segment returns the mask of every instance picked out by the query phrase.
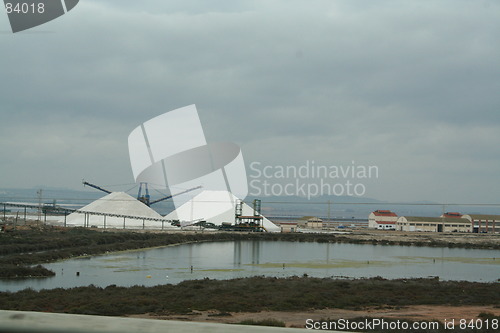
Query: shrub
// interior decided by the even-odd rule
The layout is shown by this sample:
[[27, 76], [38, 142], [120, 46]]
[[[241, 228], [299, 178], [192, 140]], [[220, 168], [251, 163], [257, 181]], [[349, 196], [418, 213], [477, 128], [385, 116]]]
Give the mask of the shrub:
[[285, 322], [274, 319], [268, 319], [258, 320], [248, 319], [250, 320], [245, 320], [238, 323], [236, 324], [245, 325], [250, 325], [263, 326], [282, 327], [286, 327], [286, 326]]

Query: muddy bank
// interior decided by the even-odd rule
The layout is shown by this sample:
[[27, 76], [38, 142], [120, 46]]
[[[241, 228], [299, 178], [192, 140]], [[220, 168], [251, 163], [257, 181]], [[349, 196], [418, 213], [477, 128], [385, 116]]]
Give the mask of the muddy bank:
[[500, 234], [452, 233], [414, 232], [387, 231], [377, 230], [358, 230], [344, 237], [361, 242], [370, 242], [376, 244], [401, 245], [427, 246], [440, 247], [474, 248], [479, 249], [500, 249]]

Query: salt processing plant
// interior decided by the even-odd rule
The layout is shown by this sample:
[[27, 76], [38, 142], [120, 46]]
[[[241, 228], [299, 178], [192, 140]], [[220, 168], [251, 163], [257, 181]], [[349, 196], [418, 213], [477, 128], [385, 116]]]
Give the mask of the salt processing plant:
[[[295, 215], [282, 215], [283, 212], [290, 211], [304, 203], [279, 203], [265, 198], [265, 202], [255, 198], [243, 202], [227, 191], [203, 190], [199, 187], [180, 190], [176, 193], [151, 199], [147, 183], [137, 184], [139, 191], [136, 196], [120, 191], [112, 191], [84, 181], [83, 185], [96, 189], [106, 194], [99, 198], [96, 191], [77, 192], [87, 197], [72, 203], [70, 193], [49, 191], [42, 198], [42, 190], [37, 191], [38, 198], [31, 198], [28, 189], [21, 195], [12, 193], [4, 196], [0, 203], [0, 230], [37, 227], [44, 225], [63, 227], [78, 227], [104, 229], [175, 231], [186, 230], [264, 232], [312, 232], [317, 233], [348, 232], [352, 229], [373, 229], [385, 233], [396, 232], [477, 233], [489, 233], [498, 234], [500, 230], [500, 215], [495, 215], [495, 210], [483, 207], [480, 212], [471, 207], [464, 206], [461, 212], [446, 212], [439, 214], [434, 211], [398, 209], [393, 211], [386, 209], [368, 210], [373, 204], [365, 208], [356, 205], [356, 217], [342, 217], [341, 204], [335, 204], [335, 211], [331, 201], [314, 205], [309, 202], [300, 210], [295, 210]], [[175, 209], [169, 199], [180, 194], [186, 195], [191, 194], [189, 199]], [[328, 214], [323, 214], [315, 207], [324, 207]]]
[[163, 217], [150, 206], [162, 201], [170, 199], [174, 196], [201, 189], [198, 187], [187, 190], [155, 200], [151, 200], [147, 183], [140, 183], [138, 194], [136, 198], [124, 192], [113, 192], [83, 180], [84, 185], [94, 188], [107, 194], [106, 195], [80, 208], [74, 209], [52, 204], [31, 204], [7, 202], [3, 203], [4, 221], [8, 220], [6, 216], [7, 206], [22, 210], [17, 212], [15, 221], [26, 220], [28, 210], [39, 211], [38, 218], [48, 224], [65, 227], [79, 227], [92, 228], [166, 230], [193, 229], [203, 229], [214, 230], [221, 229], [229, 231], [250, 231], [279, 232], [280, 228], [260, 213], [260, 200], [254, 200], [251, 206], [238, 199], [231, 193], [227, 191], [200, 191], [178, 208]]

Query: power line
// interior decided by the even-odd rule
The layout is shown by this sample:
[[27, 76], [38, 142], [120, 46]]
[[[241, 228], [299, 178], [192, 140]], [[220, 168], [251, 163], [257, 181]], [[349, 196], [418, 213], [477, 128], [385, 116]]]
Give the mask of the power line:
[[295, 201], [268, 201], [262, 200], [263, 203], [270, 204], [302, 204], [307, 205], [307, 204], [311, 205], [315, 204], [320, 205], [376, 205], [380, 206], [387, 205], [398, 205], [421, 206], [481, 206], [500, 206], [500, 203], [495, 203], [497, 204], [491, 203], [398, 203], [384, 202], [374, 203], [362, 202], [358, 203], [346, 202], [336, 202], [332, 201], [328, 202], [309, 202], [303, 201], [305, 202]]

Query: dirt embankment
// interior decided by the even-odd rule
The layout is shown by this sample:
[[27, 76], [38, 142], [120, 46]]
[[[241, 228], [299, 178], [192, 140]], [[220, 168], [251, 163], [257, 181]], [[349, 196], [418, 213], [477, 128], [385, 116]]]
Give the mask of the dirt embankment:
[[497, 317], [500, 316], [500, 307], [490, 306], [459, 306], [437, 305], [414, 305], [412, 306], [395, 307], [385, 306], [370, 307], [362, 310], [336, 309], [327, 309], [300, 311], [272, 311], [250, 312], [232, 312], [222, 313], [216, 310], [206, 311], [195, 311], [186, 315], [167, 315], [149, 314], [131, 315], [128, 317], [164, 320], [174, 320], [233, 324], [248, 321], [252, 321], [256, 322], [268, 320], [273, 320], [285, 323], [286, 327], [291, 327], [304, 328], [307, 320], [311, 319], [315, 321], [326, 320], [352, 319], [364, 317], [409, 320], [412, 321], [439, 321], [442, 323], [453, 319], [457, 322], [463, 319], [469, 320], [476, 319], [483, 313], [491, 314]]
[[485, 248], [500, 249], [500, 234], [488, 233], [484, 234], [470, 233], [445, 233], [423, 232], [409, 232], [393, 231], [371, 230], [355, 230], [350, 234], [344, 236], [352, 240], [368, 242], [409, 245], [455, 247], [480, 248]]

